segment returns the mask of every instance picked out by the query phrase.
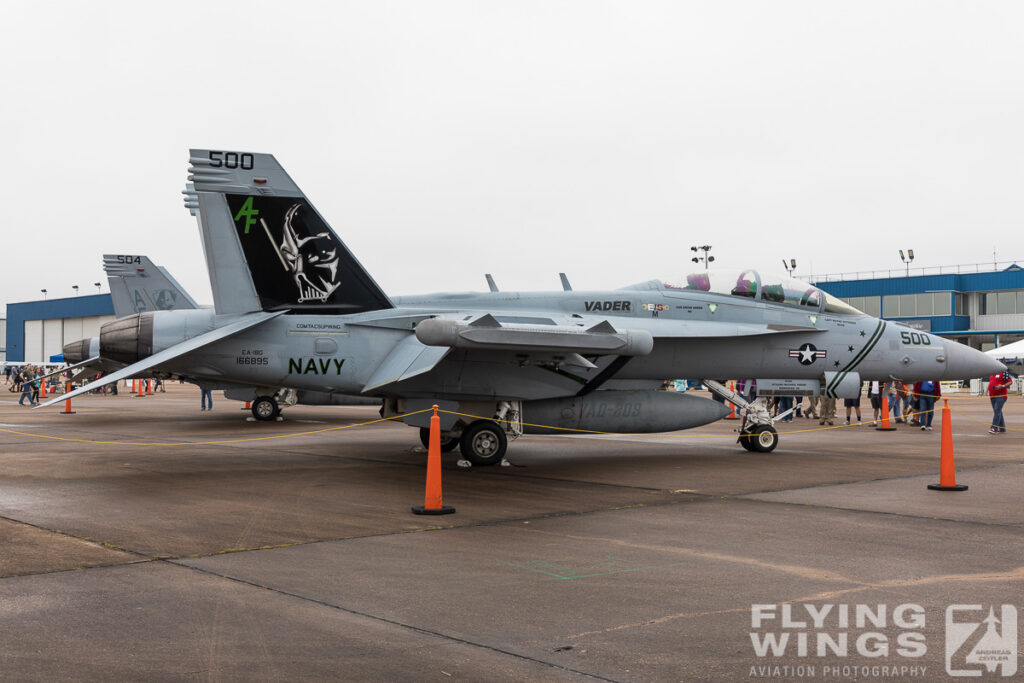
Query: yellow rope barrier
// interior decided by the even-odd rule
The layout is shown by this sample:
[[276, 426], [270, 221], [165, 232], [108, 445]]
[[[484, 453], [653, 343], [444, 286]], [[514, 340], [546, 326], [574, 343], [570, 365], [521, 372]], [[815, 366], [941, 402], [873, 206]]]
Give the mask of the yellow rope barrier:
[[418, 411], [349, 425], [345, 425], [301, 432], [293, 432], [268, 436], [197, 442], [140, 442], [106, 441], [70, 438], [24, 432], [8, 429], [0, 429], [0, 431], [23, 436], [67, 442], [104, 445], [143, 446], [199, 446], [229, 444], [270, 440], [294, 437], [300, 437], [365, 426], [388, 421], [397, 420], [414, 415], [429, 412], [431, 408]]
[[[191, 442], [140, 442], [79, 439], [0, 428], [0, 432], [35, 438], [74, 443], [121, 446], [160, 446], [169, 447], [221, 445], [274, 440], [315, 435], [329, 432], [368, 426], [379, 423], [397, 420], [431, 411], [431, 408], [418, 411], [347, 425], [265, 436]], [[633, 433], [628, 433], [560, 427], [530, 423], [518, 422], [523, 426], [550, 430], [560, 433], [572, 433], [584, 435], [684, 439], [733, 439], [738, 437], [736, 432], [720, 434]], [[780, 436], [821, 432], [873, 424], [873, 420], [864, 422], [779, 431]], [[486, 420], [509, 424], [513, 421], [446, 410], [438, 410], [438, 412], [475, 420]], [[918, 411], [902, 414], [903, 419], [918, 417], [928, 412], [934, 413], [938, 408], [934, 408], [930, 411]], [[958, 413], [965, 419], [978, 424], [987, 424], [980, 420]], [[988, 398], [986, 396], [959, 396], [960, 399]], [[1007, 431], [1024, 431], [1020, 429], [1007, 428]]]

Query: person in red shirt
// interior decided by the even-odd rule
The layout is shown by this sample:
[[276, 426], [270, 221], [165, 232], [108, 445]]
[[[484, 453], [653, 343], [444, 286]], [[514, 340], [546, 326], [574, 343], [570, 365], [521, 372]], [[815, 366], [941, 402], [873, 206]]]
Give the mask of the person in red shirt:
[[989, 434], [1000, 434], [1006, 432], [1005, 422], [1002, 411], [1007, 398], [1007, 389], [1012, 383], [1008, 372], [1004, 372], [993, 375], [989, 378], [988, 393], [993, 410], [993, 414], [992, 423], [989, 430]]

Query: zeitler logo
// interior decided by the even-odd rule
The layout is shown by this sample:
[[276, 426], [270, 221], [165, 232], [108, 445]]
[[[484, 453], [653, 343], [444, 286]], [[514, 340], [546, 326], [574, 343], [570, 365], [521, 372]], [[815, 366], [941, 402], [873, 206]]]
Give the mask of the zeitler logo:
[[969, 605], [952, 605], [946, 608], [946, 650], [945, 655], [946, 671], [950, 676], [981, 677], [984, 671], [995, 673], [997, 669], [1002, 677], [1011, 677], [1017, 672], [1018, 624], [1017, 609], [1004, 603], [998, 613], [991, 605], [986, 612], [981, 604]]

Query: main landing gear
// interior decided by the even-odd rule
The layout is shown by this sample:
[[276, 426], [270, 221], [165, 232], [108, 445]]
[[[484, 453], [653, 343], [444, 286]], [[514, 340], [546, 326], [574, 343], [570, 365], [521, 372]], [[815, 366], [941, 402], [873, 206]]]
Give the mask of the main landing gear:
[[252, 400], [250, 408], [254, 419], [258, 421], [272, 421], [280, 419], [282, 408], [286, 406], [294, 406], [297, 402], [297, 393], [291, 389], [282, 389], [271, 395], [262, 395], [258, 396]]
[[270, 396], [259, 396], [251, 404], [251, 411], [254, 418], [258, 421], [271, 421], [276, 419], [280, 414], [280, 408], [276, 400]]
[[769, 412], [766, 399], [762, 397], [749, 402], [743, 396], [732, 391], [714, 380], [702, 380], [703, 384], [713, 391], [738, 407], [745, 413], [746, 418], [745, 425], [741, 430], [737, 441], [745, 449], [752, 452], [767, 453], [775, 449], [779, 441], [779, 435], [773, 425], [775, 420], [786, 416], [788, 412], [773, 418]]
[[460, 440], [460, 447], [462, 455], [473, 464], [480, 466], [487, 466], [499, 464], [504, 457], [507, 447], [507, 438], [504, 431], [497, 423], [487, 420], [478, 420], [471, 423], [463, 430]]
[[[509, 442], [522, 435], [521, 403], [517, 401], [475, 402], [449, 403], [447, 419], [442, 414], [441, 452], [451, 452], [458, 448], [461, 455], [459, 463], [461, 467], [506, 465], [505, 458]], [[385, 399], [382, 408], [381, 417], [401, 416], [405, 413], [412, 413], [416, 419], [407, 421], [410, 425], [419, 427], [419, 439], [424, 448], [429, 448], [430, 429], [422, 425], [428, 421], [424, 419], [418, 406], [427, 401], [417, 399], [418, 403], [412, 403], [404, 399]]]
[[[452, 436], [450, 432], [441, 432], [441, 451], [446, 453], [452, 451], [460, 445], [460, 440], [458, 436]], [[420, 440], [424, 448], [429, 448], [429, 428], [420, 428], [419, 432]]]
[[[508, 440], [503, 429], [495, 422], [488, 420], [476, 420], [461, 430], [461, 434], [441, 432], [441, 451], [447, 453], [459, 448], [463, 457], [473, 465], [480, 466], [488, 466], [500, 464], [507, 450]], [[429, 448], [429, 428], [420, 428], [420, 440], [425, 448]]]

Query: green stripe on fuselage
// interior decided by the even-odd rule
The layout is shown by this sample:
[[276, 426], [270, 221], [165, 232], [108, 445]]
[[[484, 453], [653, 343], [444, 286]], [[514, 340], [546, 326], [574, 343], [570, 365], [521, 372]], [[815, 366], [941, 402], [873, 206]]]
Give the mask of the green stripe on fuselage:
[[854, 357], [833, 379], [826, 388], [826, 395], [833, 396], [835, 389], [838, 385], [846, 376], [851, 371], [859, 365], [878, 343], [886, 326], [886, 321], [880, 320], [875, 330], [872, 334], [867, 343]]

